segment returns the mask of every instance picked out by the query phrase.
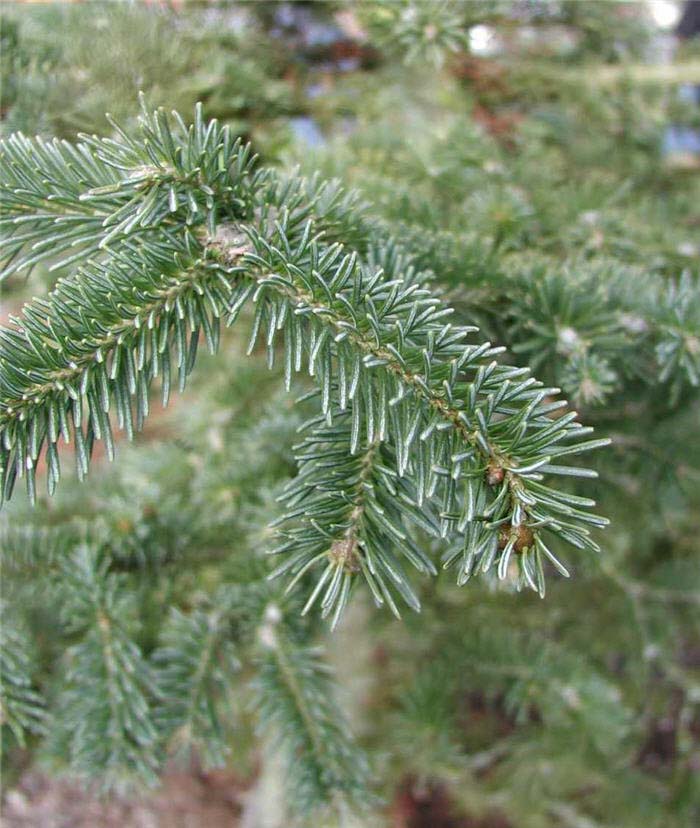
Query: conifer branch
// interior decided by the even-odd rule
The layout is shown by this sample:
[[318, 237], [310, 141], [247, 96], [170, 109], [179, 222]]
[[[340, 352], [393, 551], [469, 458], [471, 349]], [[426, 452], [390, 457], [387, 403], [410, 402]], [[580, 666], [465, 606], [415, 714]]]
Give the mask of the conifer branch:
[[292, 798], [290, 804], [294, 813], [307, 818], [313, 812], [331, 811], [338, 814], [367, 807], [372, 798], [369, 792], [369, 770], [365, 755], [350, 738], [344, 716], [336, 701], [327, 667], [320, 659], [319, 650], [296, 643], [280, 623], [279, 609], [274, 605], [269, 605], [259, 632], [260, 650], [257, 675], [252, 683], [254, 702], [262, 734], [268, 737], [274, 733], [276, 751], [282, 750], [287, 775], [286, 787]]
[[402, 557], [420, 573], [436, 575], [435, 565], [411, 536], [408, 524], [412, 523], [435, 537], [440, 530], [428, 506], [418, 508], [415, 490], [407, 477], [399, 477], [396, 471], [396, 458], [390, 444], [376, 439], [354, 454], [349, 451], [352, 438], [351, 415], [338, 413], [332, 426], [324, 426], [322, 421], [313, 424], [297, 455], [299, 470], [280, 499], [285, 505], [280, 535], [284, 542], [271, 553], [285, 556], [285, 561], [270, 574], [271, 579], [286, 573], [292, 576], [287, 586], [288, 592], [309, 572], [321, 567], [322, 571], [303, 611], [307, 612], [319, 598], [324, 617], [332, 614], [332, 626], [336, 625], [348, 600], [355, 576], [360, 574], [367, 583], [378, 607], [386, 603], [398, 617], [399, 611], [391, 592], [396, 589], [408, 605], [417, 610], [421, 605], [399, 561]]
[[[142, 426], [149, 410], [149, 388], [160, 377], [164, 405], [168, 401], [174, 368], [181, 390], [195, 362], [200, 334], [212, 353], [218, 347], [220, 320], [232, 326], [247, 303], [254, 306], [249, 353], [262, 337], [271, 367], [282, 345], [286, 388], [303, 367], [317, 384], [321, 411], [330, 427], [339, 415], [349, 424], [347, 477], [340, 485], [349, 504], [358, 480], [353, 458], [365, 446], [390, 443], [396, 478], [408, 480], [412, 489], [398, 508], [407, 516], [431, 507], [438, 514], [440, 535], [463, 538], [466, 557], [460, 577], [496, 566], [504, 579], [513, 553], [518, 557], [519, 581], [543, 592], [542, 562], [555, 559], [542, 537], [547, 531], [581, 548], [598, 549], [587, 528], [606, 522], [584, 510], [593, 503], [544, 484], [544, 475], [594, 476], [592, 472], [551, 461], [605, 445], [607, 440], [582, 440], [591, 431], [578, 423], [574, 412], [558, 416], [565, 403], [550, 399], [559, 389], [543, 387], [523, 369], [496, 362], [503, 349], [465, 342], [476, 328], [447, 323], [453, 311], [397, 251], [395, 242], [354, 220], [352, 204], [322, 184], [279, 180], [270, 170], [253, 171], [247, 151], [214, 122], [205, 127], [199, 111], [188, 129], [175, 114], [175, 130], [163, 114], [143, 115], [139, 139], [121, 135], [119, 141], [89, 138], [84, 145], [93, 162], [118, 171], [118, 182], [82, 193], [78, 200], [112, 199], [100, 256], [61, 281], [46, 300], [37, 299], [25, 306], [22, 318], [0, 332], [0, 453], [5, 498], [10, 495], [17, 477], [25, 476], [30, 497], [34, 498], [36, 465], [45, 445], [50, 493], [60, 474], [57, 443], [74, 439], [79, 476], [86, 475], [95, 438], [103, 440], [113, 456], [112, 414], [130, 438]], [[333, 552], [313, 598], [330, 578], [322, 608], [343, 610], [352, 579], [346, 562]], [[424, 557], [406, 549], [401, 516], [383, 525], [384, 506], [369, 512], [361, 507], [354, 522], [378, 526], [404, 544], [403, 555], [424, 572], [433, 569]], [[401, 571], [386, 560], [381, 564], [411, 607], [418, 602]], [[396, 607], [369, 561], [365, 573], [377, 600]], [[15, 187], [9, 215], [35, 207], [35, 197]], [[357, 249], [324, 239], [324, 229], [341, 236], [345, 222]], [[337, 554], [343, 541], [324, 518], [319, 524]], [[376, 482], [377, 491], [392, 492], [389, 475]], [[307, 551], [291, 565], [295, 572], [308, 564]], [[146, 228], [149, 233], [133, 242], [130, 234]]]
[[196, 608], [188, 616], [174, 607], [162, 631], [160, 646], [153, 656], [160, 699], [155, 714], [159, 729], [176, 753], [196, 749], [206, 766], [221, 765], [227, 752], [222, 708], [230, 705], [229, 700], [233, 694], [232, 679], [239, 666], [231, 638], [231, 599], [231, 590], [219, 589], [209, 608]]
[[98, 561], [96, 554], [85, 544], [61, 563], [61, 589], [63, 593], [62, 618], [65, 630], [77, 636], [77, 642], [68, 649], [64, 688], [58, 701], [61, 734], [55, 731], [51, 738], [66, 741], [72, 769], [83, 776], [100, 778], [105, 786], [117, 788], [134, 784], [155, 784], [158, 764], [157, 737], [150, 704], [157, 691], [151, 671], [127, 630], [131, 599], [116, 575], [108, 573], [107, 560]]
[[37, 666], [34, 664], [32, 643], [27, 631], [18, 619], [16, 609], [11, 613], [5, 600], [0, 603], [0, 728], [8, 727], [18, 744], [24, 747], [27, 733], [44, 733], [46, 716], [44, 699], [34, 688], [34, 672]]

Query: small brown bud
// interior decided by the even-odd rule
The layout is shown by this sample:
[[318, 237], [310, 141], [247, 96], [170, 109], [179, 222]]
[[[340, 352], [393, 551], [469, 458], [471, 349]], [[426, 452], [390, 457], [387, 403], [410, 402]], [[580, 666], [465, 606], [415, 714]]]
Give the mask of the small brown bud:
[[488, 485], [494, 486], [499, 484], [504, 480], [505, 472], [503, 468], [492, 461], [487, 467], [486, 472], [486, 481]]
[[328, 554], [331, 559], [336, 565], [341, 566], [348, 572], [353, 573], [359, 571], [360, 567], [358, 557], [357, 545], [356, 540], [352, 537], [347, 537], [342, 539], [334, 541], [330, 548]]
[[224, 263], [230, 266], [235, 266], [240, 258], [251, 251], [252, 247], [248, 238], [235, 224], [222, 224], [217, 229], [215, 235], [207, 239], [207, 247]]
[[504, 549], [507, 545], [514, 534], [516, 538], [513, 548], [515, 552], [520, 553], [531, 547], [534, 543], [534, 534], [530, 528], [523, 524], [516, 526], [505, 526], [500, 529], [498, 539], [498, 543], [499, 549]]

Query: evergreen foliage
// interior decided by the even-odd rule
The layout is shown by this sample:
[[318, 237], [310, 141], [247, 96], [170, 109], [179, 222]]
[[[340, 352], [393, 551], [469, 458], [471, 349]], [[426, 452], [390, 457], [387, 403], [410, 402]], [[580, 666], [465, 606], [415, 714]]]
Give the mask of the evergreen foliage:
[[33, 646], [25, 626], [17, 623], [17, 619], [13, 619], [4, 602], [0, 608], [2, 613], [0, 629], [2, 634], [2, 645], [0, 649], [0, 666], [2, 678], [2, 697], [0, 711], [0, 722], [11, 731], [14, 737], [20, 745], [25, 745], [25, 733], [39, 733], [43, 732], [44, 716], [44, 706], [43, 699], [32, 687], [32, 678], [35, 667], [32, 663]]
[[[350, 412], [339, 457], [366, 452], [359, 469], [348, 466], [339, 495], [351, 507], [341, 539], [332, 533], [338, 519], [328, 502], [306, 515], [319, 537], [289, 540], [281, 549], [294, 552], [292, 567], [299, 571], [329, 557], [318, 584], [329, 583], [321, 607], [343, 609], [354, 572], [362, 569], [378, 602], [389, 601], [388, 577], [415, 610], [420, 606], [385, 542], [407, 537], [395, 519], [403, 512], [416, 515], [426, 500], [438, 504], [442, 537], [455, 530], [465, 540], [460, 579], [495, 565], [504, 579], [512, 553], [517, 553], [521, 582], [544, 593], [543, 559], [556, 560], [542, 536], [545, 530], [581, 548], [598, 549], [586, 526], [602, 526], [606, 521], [582, 510], [593, 503], [543, 484], [543, 475], [596, 476], [586, 469], [551, 461], [607, 444], [607, 440], [582, 440], [591, 432], [577, 423], [575, 411], [553, 420], [549, 415], [566, 405], [549, 399], [559, 389], [542, 387], [523, 369], [497, 364], [492, 346], [463, 344], [471, 329], [443, 321], [453, 312], [422, 285], [423, 278], [383, 241], [366, 238], [370, 262], [319, 236], [327, 226], [340, 236], [347, 201], [323, 183], [277, 179], [265, 170], [253, 171], [246, 149], [215, 123], [203, 124], [200, 110], [189, 129], [176, 114], [174, 131], [163, 113], [143, 114], [138, 140], [117, 128], [122, 140], [90, 138], [78, 146], [10, 137], [0, 151], [10, 175], [3, 201], [3, 225], [8, 234], [6, 274], [25, 270], [47, 255], [78, 247], [61, 265], [86, 260], [73, 277], [63, 277], [48, 297], [24, 306], [22, 319], [2, 332], [2, 475], [5, 497], [10, 497], [16, 478], [25, 476], [30, 499], [35, 498], [35, 470], [45, 444], [50, 494], [61, 476], [57, 443], [74, 441], [79, 477], [86, 476], [95, 439], [104, 441], [109, 458], [115, 454], [110, 409], [115, 408], [117, 424], [132, 438], [149, 413], [149, 383], [160, 377], [164, 406], [168, 402], [174, 370], [181, 392], [195, 362], [199, 338], [214, 352], [220, 337], [220, 318], [231, 326], [249, 299], [255, 306], [248, 352], [264, 337], [271, 366], [276, 336], [284, 339], [285, 386], [304, 365], [319, 384], [321, 411], [330, 426], [334, 405]], [[416, 494], [399, 502], [393, 521], [378, 497], [366, 494], [365, 484], [395, 496], [389, 476], [372, 477], [373, 445], [389, 439], [395, 448], [394, 474], [411, 477]], [[436, 571], [407, 541], [403, 552], [420, 571]], [[307, 465], [327, 467], [330, 459], [307, 454]], [[373, 268], [373, 260], [385, 258], [385, 269]], [[329, 489], [323, 477], [313, 488]]]
[[[280, 140], [260, 127], [271, 122], [284, 134], [285, 128], [280, 118], [304, 107], [292, 87], [281, 79], [289, 60], [251, 25], [241, 35], [229, 23], [213, 20], [204, 9], [193, 9], [188, 15], [179, 15], [162, 3], [155, 9], [143, 4], [106, 3], [97, 5], [41, 4], [19, 10], [9, 3], [3, 11], [0, 105], [4, 114], [0, 130], [6, 136], [18, 130], [47, 137], [73, 138], [78, 133], [105, 130], [104, 112], [108, 101], [111, 114], [132, 129], [137, 112], [133, 103], [140, 90], [167, 108], [191, 108], [193, 99], [205, 99], [210, 116], [227, 120], [236, 130], [274, 147]], [[228, 12], [235, 21], [235, 8]]]
[[222, 723], [227, 711], [219, 711], [220, 706], [234, 696], [233, 679], [240, 665], [231, 640], [231, 622], [236, 603], [240, 602], [240, 596], [236, 590], [219, 589], [213, 597], [211, 607], [196, 608], [188, 615], [173, 607], [167, 621], [163, 626], [160, 644], [153, 657], [159, 667], [157, 675], [160, 698], [156, 713], [159, 728], [177, 749], [196, 750], [208, 767], [222, 764], [227, 752], [224, 738], [225, 728]]
[[372, 802], [368, 799], [369, 769], [365, 755], [357, 749], [349, 737], [344, 715], [338, 708], [329, 680], [329, 670], [317, 649], [302, 646], [291, 640], [280, 625], [280, 610], [272, 603], [265, 612], [265, 623], [260, 629], [260, 653], [256, 664], [258, 672], [252, 686], [262, 737], [274, 741], [273, 751], [283, 751], [288, 789], [293, 792], [297, 810], [308, 819], [313, 812], [319, 813], [319, 803], [332, 815], [342, 818], [350, 813], [364, 811]]
[[65, 632], [76, 640], [66, 652], [62, 691], [56, 702], [57, 724], [50, 737], [64, 743], [72, 765], [78, 773], [89, 777], [95, 775], [109, 787], [125, 784], [125, 771], [133, 775], [136, 781], [154, 782], [156, 765], [153, 749], [157, 736], [147, 701], [155, 689], [153, 675], [127, 628], [133, 613], [134, 595], [126, 590], [122, 578], [108, 571], [109, 560], [101, 559], [85, 544], [60, 562], [61, 619]]
[[[674, 171], [661, 155], [664, 129], [689, 115], [659, 81], [640, 79], [635, 70], [651, 31], [643, 16], [618, 3], [380, 2], [359, 4], [264, 4], [179, 11], [135, 8], [13, 11], [3, 29], [3, 110], [0, 189], [3, 286], [12, 314], [0, 330], [0, 452], [4, 501], [0, 535], [3, 569], [1, 698], [5, 770], [26, 756], [122, 793], [157, 781], [172, 759], [205, 768], [230, 764], [247, 780], [284, 768], [285, 825], [412, 824], [397, 804], [400, 790], [445, 790], [456, 810], [528, 828], [689, 825], [698, 818], [698, 579], [700, 318], [698, 176]], [[85, 50], [103, 36], [142, 67], [146, 94], [135, 118], [133, 77], [112, 74], [109, 49]], [[319, 147], [294, 144], [280, 115], [312, 112], [324, 135]], [[473, 25], [487, 26], [494, 39], [488, 56], [475, 50]], [[193, 124], [145, 101], [188, 109], [199, 98]], [[92, 94], [69, 108], [63, 92], [83, 84]], [[333, 29], [337, 10], [365, 32]], [[52, 66], [57, 78], [45, 87], [40, 66]], [[116, 117], [100, 122], [103, 101]]]

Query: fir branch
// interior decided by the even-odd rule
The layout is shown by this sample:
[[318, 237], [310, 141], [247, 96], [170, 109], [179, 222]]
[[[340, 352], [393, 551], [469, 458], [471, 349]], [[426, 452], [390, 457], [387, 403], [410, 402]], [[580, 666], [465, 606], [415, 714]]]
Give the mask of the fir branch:
[[359, 573], [367, 583], [378, 607], [386, 603], [398, 617], [399, 612], [391, 592], [396, 589], [408, 605], [418, 611], [420, 603], [399, 561], [402, 557], [420, 573], [436, 575], [435, 566], [411, 536], [407, 525], [410, 521], [434, 536], [439, 534], [438, 526], [428, 507], [418, 508], [415, 491], [407, 477], [397, 476], [395, 455], [389, 443], [375, 440], [353, 455], [350, 451], [352, 436], [351, 415], [338, 413], [331, 427], [317, 421], [307, 435], [297, 454], [298, 474], [288, 485], [280, 499], [285, 505], [285, 513], [279, 522], [286, 525], [279, 531], [284, 542], [271, 553], [285, 556], [285, 561], [270, 574], [271, 579], [286, 573], [292, 576], [285, 590], [290, 591], [307, 573], [321, 567], [322, 571], [303, 611], [307, 613], [319, 598], [323, 617], [332, 615], [332, 628], [336, 625], [349, 598], [353, 582]]
[[[467, 576], [476, 561], [484, 572], [497, 563], [499, 576], [505, 578], [512, 553], [518, 554], [520, 581], [543, 592], [541, 556], [553, 558], [541, 535], [545, 530], [581, 548], [598, 549], [587, 528], [606, 523], [583, 509], [593, 503], [542, 484], [543, 475], [594, 476], [588, 470], [554, 464], [555, 458], [603, 446], [607, 440], [582, 440], [591, 431], [577, 424], [574, 413], [552, 418], [566, 404], [549, 400], [556, 389], [543, 387], [524, 370], [494, 361], [503, 349], [465, 343], [475, 328], [447, 323], [453, 312], [399, 254], [392, 240], [365, 238], [366, 259], [322, 238], [323, 227], [336, 228], [352, 210], [334, 191], [319, 184], [311, 198], [306, 181], [275, 184], [272, 172], [251, 173], [246, 152], [214, 123], [204, 126], [198, 110], [194, 125], [187, 129], [177, 115], [175, 132], [164, 115], [142, 116], [142, 138], [89, 142], [96, 159], [125, 173], [119, 184], [87, 194], [89, 198], [125, 192], [130, 196], [104, 223], [126, 237], [137, 227], [160, 228], [136, 244], [123, 243], [61, 282], [47, 300], [35, 299], [0, 337], [0, 417], [3, 490], [9, 497], [16, 478], [25, 474], [30, 497], [34, 497], [36, 464], [45, 444], [50, 492], [59, 478], [58, 441], [74, 438], [79, 475], [86, 475], [94, 439], [103, 439], [112, 457], [111, 407], [130, 438], [134, 432], [132, 397], [136, 397], [136, 430], [149, 412], [149, 385], [159, 376], [166, 404], [175, 364], [181, 390], [194, 363], [201, 331], [211, 352], [218, 346], [220, 318], [233, 325], [248, 301], [254, 306], [249, 353], [263, 336], [270, 367], [275, 362], [277, 338], [283, 338], [285, 386], [304, 365], [319, 387], [321, 413], [332, 423], [334, 409], [350, 414], [349, 456], [359, 452], [363, 432], [367, 443], [391, 442], [398, 478], [407, 477], [415, 488], [415, 505], [435, 504], [443, 537], [458, 533], [469, 541]], [[336, 567], [323, 606], [345, 602], [351, 578]], [[402, 575], [393, 579], [410, 605], [418, 606]], [[384, 258], [390, 270], [372, 267]], [[133, 188], [146, 181], [148, 193]]]
[[322, 661], [318, 650], [296, 642], [280, 623], [281, 615], [276, 605], [270, 604], [267, 609], [259, 631], [260, 653], [257, 664], [258, 672], [251, 686], [254, 693], [252, 704], [257, 714], [261, 732], [267, 739], [274, 738], [275, 751], [281, 751], [285, 761], [290, 808], [295, 817], [308, 820], [310, 814], [326, 811], [342, 814], [364, 808], [373, 800], [369, 790], [369, 770], [366, 757], [350, 737], [344, 717], [336, 701], [327, 666]]
[[[495, 629], [478, 622], [465, 633], [457, 630], [457, 637], [436, 641], [430, 651], [440, 655], [418, 671], [400, 695], [394, 728], [403, 751], [418, 771], [429, 772], [431, 766], [456, 767], [465, 761], [464, 742], [454, 737], [459, 733], [458, 723], [463, 715], [464, 699], [470, 692], [494, 701], [514, 723], [530, 730], [526, 743], [532, 746], [538, 741], [534, 732], [538, 727], [561, 743], [559, 749], [568, 756], [570, 732], [580, 726], [584, 734], [581, 740], [581, 752], [598, 757], [621, 750], [634, 726], [634, 715], [628, 700], [622, 697], [617, 684], [594, 661], [575, 651], [570, 651], [533, 631], [515, 632], [510, 628]], [[507, 729], [492, 748], [500, 761], [519, 747]]]
[[34, 679], [36, 667], [34, 663], [32, 642], [25, 627], [19, 621], [17, 609], [12, 607], [13, 612], [3, 600], [0, 604], [0, 727], [7, 727], [19, 745], [24, 747], [27, 733], [44, 733], [46, 713], [43, 698], [34, 688], [35, 683]]
[[57, 566], [60, 560], [69, 553], [78, 538], [85, 538], [85, 527], [81, 525], [67, 526], [40, 526], [11, 524], [4, 520], [0, 525], [0, 549], [2, 549], [2, 565], [5, 572], [11, 572], [13, 576], [18, 575], [36, 577], [36, 572], [39, 568], [46, 572]]
[[214, 121], [204, 126], [201, 105], [197, 105], [194, 124], [187, 128], [176, 113], [177, 128], [174, 134], [162, 110], [149, 114], [142, 95], [138, 142], [111, 121], [120, 141], [83, 135], [81, 143], [74, 145], [66, 141], [47, 142], [15, 134], [0, 143], [0, 156], [5, 174], [0, 184], [0, 230], [5, 241], [0, 278], [29, 269], [39, 262], [68, 250], [78, 251], [54, 263], [54, 269], [99, 254], [102, 249], [130, 246], [157, 228], [163, 233], [176, 232], [183, 222], [188, 225], [203, 221], [213, 231], [218, 211], [225, 207], [237, 216], [248, 202], [248, 179], [252, 162], [249, 149]]
[[222, 587], [212, 599], [208, 607], [195, 608], [188, 615], [173, 607], [161, 633], [160, 646], [152, 657], [157, 668], [156, 676], [159, 692], [159, 702], [155, 713], [158, 729], [176, 753], [195, 749], [207, 766], [222, 765], [227, 751], [225, 728], [221, 708], [233, 694], [232, 679], [239, 666], [231, 636], [231, 603], [239, 598], [237, 592]]
[[117, 576], [109, 573], [107, 559], [100, 561], [88, 545], [81, 545], [62, 563], [61, 586], [63, 594], [62, 619], [65, 632], [77, 636], [77, 642], [68, 648], [63, 688], [57, 703], [59, 729], [52, 738], [66, 740], [71, 769], [76, 773], [92, 778], [99, 778], [104, 786], [120, 788], [134, 784], [153, 784], [157, 781], [158, 754], [157, 733], [149, 704], [157, 691], [151, 671], [128, 632], [128, 624], [132, 609], [133, 596], [128, 594]]
[[[231, 291], [215, 270], [198, 274], [204, 262], [190, 261], [190, 267], [179, 268], [170, 256], [157, 251], [149, 256], [142, 251], [140, 271], [134, 272], [128, 259], [114, 258], [108, 267], [96, 264], [78, 273], [72, 280], [61, 280], [48, 300], [35, 300], [34, 305], [25, 307], [22, 326], [0, 331], [0, 393], [3, 397], [0, 424], [4, 434], [5, 496], [10, 494], [15, 475], [26, 473], [28, 489], [33, 497], [35, 466], [43, 441], [47, 441], [48, 487], [52, 493], [61, 473], [56, 446], [60, 434], [67, 443], [74, 436], [79, 475], [86, 475], [94, 437], [104, 440], [109, 457], [113, 456], [113, 440], [109, 414], [111, 405], [116, 406], [119, 425], [132, 437], [134, 429], [131, 395], [137, 395], [136, 429], [140, 429], [149, 410], [148, 387], [155, 376], [161, 376], [163, 403], [168, 404], [172, 365], [177, 368], [179, 387], [183, 389], [196, 352], [201, 327], [212, 351], [218, 343], [218, 314], [227, 304]], [[13, 453], [13, 466], [8, 462]]]
[[684, 379], [692, 386], [697, 387], [700, 383], [700, 283], [697, 278], [693, 280], [689, 271], [685, 271], [677, 282], [671, 282], [660, 297], [660, 318], [659, 322], [660, 336], [655, 349], [660, 368], [659, 381], [671, 383], [673, 398], [678, 397]]
[[97, 163], [94, 156], [85, 145], [74, 146], [66, 141], [45, 142], [41, 138], [31, 139], [19, 133], [10, 136], [0, 144], [0, 161], [3, 167], [3, 177], [0, 186], [0, 222], [4, 243], [0, 280], [13, 273], [31, 269], [38, 262], [71, 248], [79, 249], [81, 256], [96, 252], [99, 247], [103, 222], [109, 216], [112, 202], [107, 200], [86, 203], [80, 196], [91, 188], [115, 185], [118, 180], [116, 173], [108, 166]]

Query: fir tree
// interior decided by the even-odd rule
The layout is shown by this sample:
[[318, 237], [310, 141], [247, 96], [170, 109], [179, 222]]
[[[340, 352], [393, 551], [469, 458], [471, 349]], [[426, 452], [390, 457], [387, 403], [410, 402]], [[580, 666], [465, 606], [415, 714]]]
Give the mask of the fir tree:
[[[325, 147], [274, 160], [275, 140], [251, 131], [262, 162], [242, 138], [239, 118], [206, 95], [193, 120], [142, 104], [136, 119], [124, 104], [100, 138], [87, 111], [77, 115], [92, 133], [76, 137], [57, 120], [39, 130], [68, 136], [57, 140], [7, 131], [0, 145], [3, 277], [13, 291], [24, 277], [36, 295], [0, 331], [0, 459], [5, 515], [3, 524], [2, 720], [10, 746], [29, 744], [43, 760], [119, 792], [154, 783], [171, 757], [251, 770], [254, 756], [282, 756], [290, 818], [304, 825], [383, 824], [384, 805], [402, 777], [425, 789], [441, 785], [468, 812], [498, 810], [521, 825], [685, 825], [697, 815], [697, 610], [698, 408], [700, 313], [696, 249], [688, 249], [699, 185], [664, 168], [658, 149], [670, 102], [658, 83], [635, 84], [619, 61], [639, 58], [647, 29], [620, 4], [550, 4], [468, 3], [377, 2], [351, 9], [388, 58], [371, 78], [345, 76], [311, 108], [319, 117], [352, 111], [357, 122], [351, 138], [330, 126]], [[494, 60], [469, 54], [471, 25], [479, 24], [508, 39], [521, 26], [567, 28], [577, 36], [567, 57], [520, 52]], [[276, 6], [249, 12], [248, 31], [266, 50], [257, 62], [239, 45], [264, 90], [241, 109], [257, 122], [274, 117], [281, 67], [259, 24], [278, 11]], [[153, 78], [165, 69], [174, 101], [192, 53], [182, 50], [153, 63]], [[655, 746], [655, 728], [671, 720], [675, 739], [671, 757]], [[367, 683], [367, 710], [352, 695], [358, 672]], [[150, 31], [174, 22], [139, 9]], [[12, 92], [17, 125], [28, 94]], [[172, 440], [145, 440], [154, 421]], [[213, 43], [205, 27], [188, 48]], [[7, 72], [28, 62], [21, 50]], [[19, 49], [23, 27], [9, 33]]]

